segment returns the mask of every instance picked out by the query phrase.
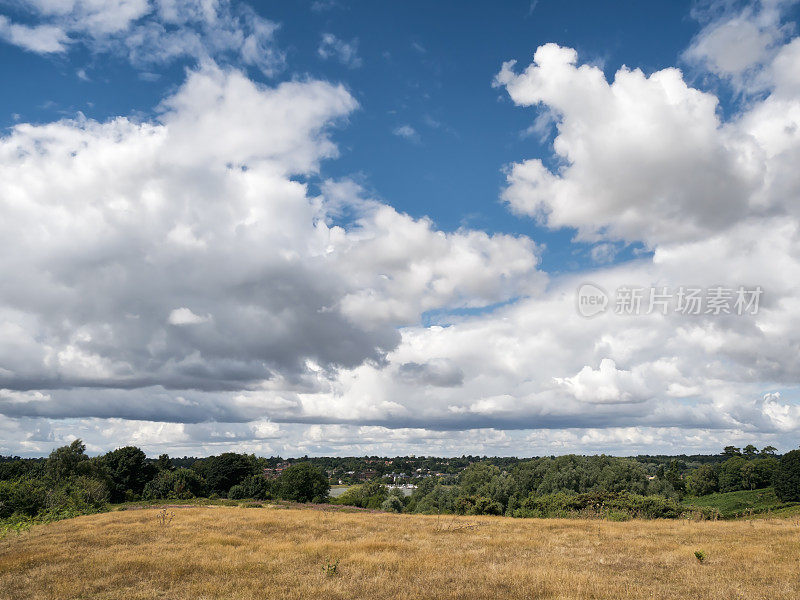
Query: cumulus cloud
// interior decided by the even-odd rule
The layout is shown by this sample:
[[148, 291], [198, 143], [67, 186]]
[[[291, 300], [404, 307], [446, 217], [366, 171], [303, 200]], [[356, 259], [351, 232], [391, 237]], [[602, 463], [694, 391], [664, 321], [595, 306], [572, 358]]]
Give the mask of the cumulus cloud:
[[641, 70], [622, 67], [609, 84], [600, 68], [579, 64], [576, 51], [549, 43], [536, 50], [533, 63], [517, 74], [513, 61], [504, 64], [494, 84], [505, 87], [513, 101], [520, 106], [542, 105], [558, 116], [558, 133], [552, 147], [564, 165], [554, 174], [537, 158], [512, 165], [503, 197], [515, 212], [536, 217], [551, 227], [575, 227], [583, 239], [640, 240], [652, 246], [663, 241], [693, 239], [730, 226], [745, 216], [764, 168], [750, 140], [719, 121], [716, 96], [687, 86], [678, 69], [666, 69], [646, 76]]
[[[426, 219], [416, 220], [361, 195], [357, 185], [329, 184], [332, 214], [349, 201], [353, 220], [349, 226], [331, 225], [325, 193], [315, 198], [296, 177], [316, 174], [321, 160], [337, 155], [328, 126], [356, 109], [357, 103], [343, 87], [319, 81], [289, 82], [273, 87], [258, 86], [239, 72], [209, 64], [189, 75], [183, 87], [162, 102], [158, 121], [138, 122], [121, 117], [104, 123], [84, 119], [40, 125], [19, 124], [0, 143], [4, 240], [13, 248], [0, 262], [2, 277], [0, 387], [12, 390], [54, 389], [53, 396], [1, 403], [2, 410], [19, 415], [112, 416], [119, 409], [132, 418], [163, 420], [202, 410], [205, 418], [242, 420], [284, 405], [274, 396], [317, 383], [316, 378], [369, 361], [380, 364], [401, 339], [397, 327], [419, 322], [422, 312], [440, 307], [481, 307], [540, 289], [545, 279], [536, 275], [537, 247], [527, 238], [467, 231], [444, 234]], [[264, 390], [254, 405], [223, 395], [186, 406], [180, 391], [164, 403], [161, 390]], [[78, 386], [109, 390], [139, 389], [137, 409], [121, 409], [130, 396], [85, 391], [86, 399], [58, 391]]]
[[585, 366], [576, 376], [565, 378], [556, 378], [555, 382], [565, 388], [577, 399], [584, 402], [601, 403], [617, 403], [638, 402], [646, 400], [649, 394], [644, 378], [638, 373], [617, 369], [615, 362], [611, 359], [603, 358], [597, 370], [593, 370], [590, 366]]

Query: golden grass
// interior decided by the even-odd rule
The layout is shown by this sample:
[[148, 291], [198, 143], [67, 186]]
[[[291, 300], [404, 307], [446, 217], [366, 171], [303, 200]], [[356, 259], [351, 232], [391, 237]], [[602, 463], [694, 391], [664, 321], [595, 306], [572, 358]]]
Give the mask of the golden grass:
[[[261, 508], [198, 507], [174, 510], [176, 516], [167, 527], [157, 524], [157, 510], [140, 510], [92, 515], [35, 527], [29, 532], [0, 539], [0, 598], [25, 600], [87, 598], [116, 599], [343, 599], [434, 598], [449, 599], [542, 598], [561, 599], [682, 598], [724, 600], [741, 599], [800, 599], [800, 526], [796, 518], [730, 522], [634, 521], [622, 523], [588, 520], [526, 520], [497, 517], [436, 517]], [[322, 566], [339, 559], [339, 575], [325, 576]], [[702, 548], [708, 555], [703, 565], [693, 555]]]

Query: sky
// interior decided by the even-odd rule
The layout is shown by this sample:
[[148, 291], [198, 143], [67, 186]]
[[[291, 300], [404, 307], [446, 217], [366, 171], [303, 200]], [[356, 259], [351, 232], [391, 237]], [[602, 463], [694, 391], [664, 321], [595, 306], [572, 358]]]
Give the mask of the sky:
[[715, 453], [728, 444], [797, 448], [800, 423], [800, 51], [798, 3], [789, 0], [685, 2], [344, 2], [249, 3], [218, 0], [0, 0], [0, 335], [0, 454], [41, 456], [79, 436], [92, 454], [133, 443], [150, 454], [207, 455], [231, 450], [266, 455], [495, 455]]

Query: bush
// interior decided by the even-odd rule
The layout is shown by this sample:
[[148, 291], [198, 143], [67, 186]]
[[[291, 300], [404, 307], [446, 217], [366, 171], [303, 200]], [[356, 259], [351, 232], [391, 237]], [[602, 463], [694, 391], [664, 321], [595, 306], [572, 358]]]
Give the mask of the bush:
[[389, 495], [386, 486], [376, 481], [371, 481], [364, 484], [353, 486], [346, 490], [340, 497], [336, 499], [336, 503], [370, 509], [376, 509], [381, 508]]
[[250, 498], [247, 493], [247, 488], [242, 484], [238, 484], [231, 487], [228, 493], [228, 499], [240, 500]]
[[395, 495], [391, 495], [386, 498], [381, 505], [381, 509], [388, 512], [394, 512], [398, 513], [402, 512], [404, 507], [403, 503], [401, 499]]
[[16, 515], [35, 516], [48, 508], [48, 486], [41, 480], [24, 478], [13, 481], [0, 481], [0, 518], [6, 518]]
[[782, 501], [787, 502], [800, 501], [800, 450], [792, 450], [781, 457], [774, 478], [774, 484], [776, 496]]
[[499, 515], [503, 514], [503, 507], [500, 503], [483, 496], [464, 496], [458, 498], [455, 503], [455, 512], [459, 514], [472, 515]]
[[561, 493], [538, 496], [530, 495], [513, 514], [518, 517], [542, 517], [546, 518], [578, 516], [594, 516], [618, 520], [629, 518], [678, 518], [685, 512], [684, 508], [674, 500], [658, 496], [647, 496], [622, 492], [594, 492], [596, 493], [575, 494]]
[[37, 517], [47, 513], [56, 514], [68, 513], [77, 515], [96, 511], [104, 506], [108, 498], [108, 490], [103, 482], [83, 477], [77, 477], [60, 486], [54, 487], [45, 480], [26, 478], [10, 481], [0, 482], [0, 519], [15, 516]]

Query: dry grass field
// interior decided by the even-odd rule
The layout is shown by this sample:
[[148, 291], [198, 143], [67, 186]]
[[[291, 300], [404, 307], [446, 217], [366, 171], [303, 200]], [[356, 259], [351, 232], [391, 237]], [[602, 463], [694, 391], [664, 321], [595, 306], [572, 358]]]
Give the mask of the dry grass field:
[[[497, 517], [436, 517], [263, 508], [196, 507], [175, 509], [172, 522], [162, 526], [154, 509], [97, 514], [34, 527], [31, 531], [0, 539], [0, 598], [19, 600], [90, 598], [113, 599], [377, 599], [400, 598], [484, 599], [585, 598], [607, 599], [656, 598], [797, 600], [800, 596], [800, 525], [796, 519], [770, 519], [728, 522], [636, 521], [617, 523], [593, 520], [525, 520]], [[338, 574], [325, 574], [323, 565], [338, 561]], [[693, 554], [702, 548], [708, 556], [702, 565]]]

